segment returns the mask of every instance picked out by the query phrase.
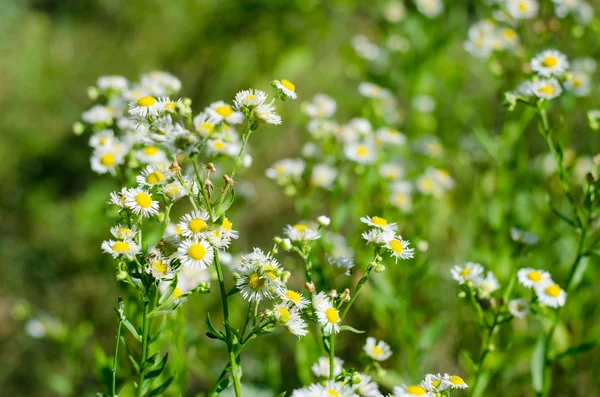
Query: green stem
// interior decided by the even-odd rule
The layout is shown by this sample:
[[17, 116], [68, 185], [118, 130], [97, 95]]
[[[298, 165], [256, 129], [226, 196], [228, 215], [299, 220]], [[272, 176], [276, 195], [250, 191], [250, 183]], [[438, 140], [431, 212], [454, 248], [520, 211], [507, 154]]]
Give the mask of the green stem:
[[119, 318], [117, 330], [115, 348], [114, 353], [112, 373], [112, 397], [117, 397], [116, 390], [116, 377], [118, 361], [118, 351], [119, 347], [122, 324], [123, 323], [121, 314], [119, 314]]
[[139, 365], [140, 370], [139, 375], [137, 396], [140, 397], [143, 395], [143, 384], [145, 372], [144, 368], [144, 364], [147, 358], [148, 349], [148, 345], [150, 326], [150, 319], [148, 318], [148, 314], [151, 310], [150, 305], [151, 307], [151, 292], [147, 290], [147, 292], [144, 298], [143, 314], [142, 331], [142, 340], [141, 357]]
[[227, 292], [225, 288], [223, 273], [218, 256], [218, 254], [215, 250], [215, 267], [216, 269], [220, 287], [223, 310], [225, 330], [226, 330], [227, 343], [230, 359], [231, 372], [233, 377], [236, 397], [241, 397], [241, 385], [240, 381], [241, 375], [237, 365], [237, 361], [236, 357], [235, 348], [233, 344], [233, 335], [231, 331], [228, 303]]
[[472, 386], [470, 388], [470, 396], [477, 392], [477, 386], [480, 381], [483, 370], [485, 360], [488, 354], [491, 350], [492, 341], [493, 337], [497, 330], [498, 325], [498, 315], [494, 315], [494, 320], [492, 326], [488, 329], [488, 333], [484, 340], [475, 376]]
[[356, 287], [355, 291], [347, 305], [343, 309], [341, 317], [340, 322], [344, 319], [351, 306], [352, 306], [354, 302], [357, 298], [361, 289], [363, 286], [367, 281], [372, 270], [371, 266], [367, 267], [367, 271], [364, 276], [360, 279]]
[[335, 333], [331, 332], [330, 336], [329, 357], [329, 380], [334, 380], [335, 376], [334, 374], [334, 370], [335, 364], [334, 366], [335, 358]]

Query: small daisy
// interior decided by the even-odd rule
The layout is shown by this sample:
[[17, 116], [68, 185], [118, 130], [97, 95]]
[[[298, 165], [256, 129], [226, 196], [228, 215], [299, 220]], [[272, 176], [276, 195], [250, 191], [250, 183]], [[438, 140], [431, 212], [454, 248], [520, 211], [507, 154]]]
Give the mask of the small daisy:
[[179, 259], [183, 266], [196, 270], [205, 270], [208, 266], [212, 264], [214, 257], [214, 251], [208, 242], [202, 239], [184, 239], [181, 243], [175, 256]]
[[393, 162], [389, 162], [381, 164], [379, 168], [379, 172], [382, 178], [389, 180], [396, 180], [401, 178], [405, 175], [405, 170], [402, 164]]
[[328, 217], [324, 215], [322, 215], [317, 217], [317, 221], [319, 225], [323, 227], [327, 227], [330, 225], [331, 221], [332, 220]]
[[344, 146], [344, 152], [348, 160], [364, 165], [368, 165], [375, 162], [377, 156], [377, 152], [375, 147], [369, 142], [362, 143], [350, 142]]
[[205, 109], [206, 114], [209, 116], [209, 121], [213, 124], [219, 124], [223, 122], [231, 125], [234, 124], [240, 124], [245, 118], [242, 112], [237, 111], [231, 106], [222, 101], [218, 101], [213, 103], [206, 108]]
[[176, 180], [166, 185], [162, 188], [162, 193], [166, 195], [171, 201], [176, 201], [188, 194], [188, 192], [186, 189], [179, 181]]
[[439, 373], [437, 374], [427, 374], [424, 379], [420, 382], [419, 386], [420, 386], [429, 392], [436, 392], [445, 390], [442, 384], [443, 376]]
[[398, 227], [396, 223], [389, 223], [387, 219], [377, 216], [370, 217], [369, 215], [365, 217], [360, 217], [360, 221], [372, 227], [385, 231], [396, 232]]
[[461, 285], [469, 281], [475, 282], [479, 280], [484, 270], [482, 266], [478, 263], [471, 262], [467, 262], [464, 266], [455, 266], [451, 269], [451, 273], [454, 280], [458, 281]]
[[167, 170], [164, 166], [148, 165], [142, 170], [141, 174], [136, 177], [137, 185], [151, 187], [157, 185], [165, 184], [169, 175]]
[[300, 310], [304, 309], [310, 302], [300, 293], [296, 291], [292, 290], [282, 290], [280, 294], [281, 299], [286, 303]]
[[278, 262], [273, 258], [256, 247], [253, 252], [249, 254], [243, 255], [236, 284], [243, 298], [251, 302], [255, 301], [258, 302], [264, 299], [270, 299], [274, 296], [279, 295], [285, 286], [280, 277], [282, 271]]
[[329, 118], [333, 116], [336, 110], [337, 105], [335, 100], [327, 95], [322, 93], [318, 93], [314, 95], [312, 102], [308, 103], [304, 103], [302, 108], [305, 114], [311, 117], [316, 118]]
[[442, 0], [415, 0], [415, 4], [419, 12], [428, 17], [429, 18], [434, 18], [438, 16], [442, 13], [444, 9], [444, 5]]
[[414, 257], [414, 248], [408, 248], [410, 243], [406, 240], [403, 240], [401, 236], [396, 236], [386, 241], [385, 246], [390, 252], [390, 255], [394, 257], [397, 263], [398, 259], [410, 259]]
[[368, 356], [377, 361], [383, 361], [389, 358], [392, 354], [392, 352], [389, 345], [383, 341], [377, 342], [375, 338], [371, 337], [368, 337], [365, 345], [363, 349]]
[[590, 92], [592, 83], [590, 75], [584, 72], [578, 71], [573, 71], [565, 82], [565, 87], [570, 91], [577, 97], [582, 97], [587, 96]]
[[497, 279], [491, 271], [488, 272], [485, 278], [480, 278], [474, 283], [478, 291], [479, 296], [486, 299], [490, 297], [492, 293], [499, 289], [500, 285]]
[[543, 270], [530, 268], [522, 268], [517, 272], [517, 276], [518, 280], [521, 284], [527, 288], [532, 288], [538, 285], [541, 285], [547, 282], [551, 281], [551, 277], [549, 273]]
[[215, 125], [209, 121], [209, 116], [204, 112], [203, 112], [195, 116], [193, 120], [193, 124], [195, 129], [201, 136], [205, 137], [209, 137], [215, 129]]
[[319, 239], [320, 235], [317, 230], [311, 228], [305, 224], [300, 223], [293, 225], [287, 225], [284, 230], [284, 234], [292, 241], [309, 241]]
[[506, 6], [508, 12], [513, 18], [518, 19], [531, 19], [536, 17], [538, 11], [539, 5], [538, 0], [507, 0]]
[[273, 86], [278, 89], [280, 93], [284, 96], [285, 99], [295, 99], [297, 98], [297, 94], [295, 92], [296, 88], [294, 84], [288, 80], [284, 79], [280, 80], [282, 81], [276, 80], [275, 79], [272, 83]]
[[356, 396], [352, 390], [352, 388], [344, 382], [330, 380], [325, 383], [324, 388], [324, 392], [321, 396], [334, 397], [354, 397]]
[[272, 102], [270, 103], [266, 103], [258, 105], [254, 110], [254, 115], [262, 122], [269, 124], [277, 125], [281, 124], [282, 120], [280, 115], [275, 112], [276, 109]]
[[323, 328], [324, 335], [328, 335], [332, 333], [338, 333], [340, 330], [339, 322], [340, 324], [340, 318], [338, 310], [334, 306], [332, 302], [328, 299], [321, 302], [316, 309], [316, 314], [319, 322]]
[[126, 258], [131, 259], [141, 252], [140, 247], [134, 242], [129, 240], [121, 241], [107, 240], [102, 243], [101, 247], [104, 252], [109, 254], [116, 258], [121, 256]]
[[567, 71], [569, 67], [569, 63], [566, 56], [557, 50], [545, 50], [534, 57], [531, 61], [531, 69], [543, 77], [552, 77], [554, 76], [559, 77]]
[[95, 105], [87, 111], [83, 112], [81, 117], [84, 122], [91, 124], [104, 124], [109, 125], [113, 123], [113, 119], [114, 113], [110, 108], [100, 105]]
[[329, 299], [326, 293], [322, 291], [318, 293], [313, 295], [311, 299], [311, 303], [312, 307], [316, 310], [319, 305], [323, 302]]
[[157, 146], [151, 145], [152, 146], [147, 146], [137, 151], [136, 152], [136, 158], [143, 163], [159, 165], [164, 165], [168, 164], [167, 156], [166, 156], [165, 152], [158, 148]]
[[522, 318], [526, 317], [529, 311], [529, 302], [524, 299], [516, 299], [509, 301], [508, 306], [509, 311], [514, 317], [518, 318]]
[[454, 375], [444, 374], [443, 378], [442, 383], [445, 388], [458, 389], [464, 389], [468, 388], [468, 386], [464, 380], [460, 376]]
[[378, 228], [374, 228], [362, 233], [361, 236], [368, 243], [379, 245], [386, 244], [388, 240], [394, 239], [394, 231], [388, 230], [383, 230]]
[[559, 82], [556, 79], [552, 78], [550, 79], [544, 79], [532, 81], [530, 86], [533, 94], [537, 97], [541, 99], [550, 100], [557, 97], [561, 95], [562, 89]]
[[124, 195], [125, 199], [125, 206], [131, 209], [133, 213], [140, 214], [144, 217], [150, 217], [158, 214], [159, 210], [159, 205], [158, 201], [152, 200], [151, 194], [147, 191], [143, 189], [139, 188], [133, 188], [131, 189], [127, 189]]
[[160, 280], [164, 279], [170, 276], [172, 272], [168, 259], [165, 258], [160, 255], [156, 255], [147, 262], [147, 267], [146, 269], [148, 273], [152, 275], [155, 279]]
[[120, 192], [114, 191], [110, 193], [110, 201], [107, 203], [118, 206], [121, 209], [125, 208], [126, 202], [125, 195], [127, 192], [127, 188], [122, 188]]
[[540, 303], [553, 308], [564, 306], [566, 299], [567, 294], [561, 287], [550, 280], [548, 280], [540, 285], [536, 285], [535, 290], [537, 296]]
[[[330, 374], [330, 365], [328, 357], [320, 357], [317, 362], [312, 365], [311, 369], [314, 375], [317, 377], [329, 378]], [[341, 374], [344, 361], [337, 357], [334, 357], [334, 378]]]
[[394, 387], [393, 392], [394, 397], [433, 397], [434, 395], [433, 393], [429, 392], [423, 387], [419, 385], [404, 385], [400, 387]]
[[182, 233], [185, 237], [199, 237], [203, 235], [207, 231], [208, 227], [208, 223], [209, 215], [207, 212], [198, 210], [188, 214], [182, 216], [178, 225], [181, 229]]
[[111, 147], [114, 142], [115, 142], [115, 138], [113, 130], [108, 129], [104, 129], [92, 135], [89, 140], [89, 145], [95, 149]]
[[129, 227], [121, 225], [117, 225], [110, 228], [110, 230], [111, 234], [116, 238], [120, 240], [127, 240], [132, 239], [135, 237], [136, 233], [136, 227], [129, 228]]
[[97, 79], [96, 85], [101, 91], [106, 91], [110, 90], [115, 92], [119, 92], [124, 90], [128, 87], [128, 82], [126, 78], [122, 76], [102, 76]]
[[392, 205], [404, 212], [409, 212], [412, 207], [412, 193], [414, 189], [412, 184], [410, 182], [402, 181], [398, 181], [390, 184], [390, 191], [389, 200]]
[[156, 116], [160, 113], [164, 111], [163, 105], [152, 96], [145, 96], [138, 99], [137, 102], [131, 102], [129, 105], [129, 113], [133, 116], [144, 118], [152, 116]]
[[277, 161], [269, 168], [265, 171], [265, 175], [269, 178], [278, 181], [278, 183], [286, 183], [292, 180], [299, 180], [301, 177], [306, 165], [303, 159], [297, 158], [292, 158], [288, 159], [282, 159]]
[[108, 147], [103, 147], [95, 150], [90, 160], [92, 170], [99, 174], [104, 174], [109, 173], [112, 175], [116, 175], [116, 167], [124, 163], [125, 158], [123, 151], [118, 149], [117, 145], [112, 145]]
[[405, 135], [401, 133], [397, 130], [393, 128], [383, 127], [375, 131], [375, 141], [376, 145], [381, 146], [397, 146], [406, 144], [406, 139]]
[[252, 89], [244, 90], [237, 93], [234, 100], [234, 106], [236, 110], [241, 111], [246, 108], [247, 109], [252, 109], [260, 105], [264, 104], [267, 98], [267, 95], [264, 91]]
[[311, 185], [315, 187], [319, 187], [328, 190], [333, 190], [333, 185], [338, 175], [337, 169], [326, 164], [318, 164], [313, 167], [312, 171], [311, 180]]
[[377, 397], [381, 395], [379, 388], [376, 382], [372, 381], [372, 379], [369, 375], [363, 374], [359, 374], [361, 380], [359, 383], [352, 385], [352, 390], [359, 395], [363, 397]]

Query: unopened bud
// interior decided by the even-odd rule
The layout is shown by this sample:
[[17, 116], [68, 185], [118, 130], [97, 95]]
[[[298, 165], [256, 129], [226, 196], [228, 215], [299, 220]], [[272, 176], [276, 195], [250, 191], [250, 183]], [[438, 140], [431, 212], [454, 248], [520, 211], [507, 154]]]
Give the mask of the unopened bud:
[[72, 129], [74, 134], [78, 136], [82, 134], [84, 132], [85, 128], [85, 126], [80, 122], [75, 122], [73, 125]]
[[98, 97], [98, 90], [97, 88], [92, 86], [93, 87], [88, 87], [87, 92], [88, 96], [90, 100], [95, 101]]
[[360, 374], [355, 372], [352, 376], [351, 381], [351, 382], [353, 385], [360, 384], [362, 382], [362, 378]]
[[209, 293], [211, 289], [210, 283], [206, 282], [203, 282], [202, 284], [201, 282], [197, 288], [198, 292], [203, 293]]
[[465, 291], [462, 291], [458, 292], [457, 296], [462, 299], [463, 299], [467, 296], [466, 295]]
[[160, 224], [161, 223], [164, 221], [166, 215], [164, 214], [166, 213], [160, 212], [161, 213], [157, 214], [157, 220]]
[[279, 237], [274, 237], [274, 243], [278, 245], [281, 244], [283, 240]]
[[287, 283], [291, 275], [292, 274], [288, 271], [284, 271], [283, 273], [282, 271], [280, 278], [283, 283]]
[[373, 268], [374, 271], [378, 273], [385, 271], [385, 265], [378, 263]]
[[329, 226], [331, 222], [330, 218], [324, 215], [317, 217], [317, 219], [318, 223], [322, 226], [325, 227]]
[[183, 99], [183, 103], [187, 106], [190, 106], [192, 104], [192, 100], [191, 99], [186, 97], [186, 98]]
[[126, 279], [128, 275], [126, 271], [119, 271], [116, 276], [117, 281], [121, 281]]
[[290, 251], [292, 248], [292, 244], [290, 239], [287, 238], [283, 240], [281, 245], [283, 249], [287, 250], [285, 251]]

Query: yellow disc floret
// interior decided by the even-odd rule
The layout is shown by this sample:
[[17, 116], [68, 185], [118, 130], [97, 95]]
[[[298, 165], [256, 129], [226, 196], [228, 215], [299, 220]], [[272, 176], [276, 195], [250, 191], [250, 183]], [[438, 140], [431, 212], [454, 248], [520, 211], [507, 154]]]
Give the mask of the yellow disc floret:
[[141, 97], [137, 102], [138, 106], [148, 107], [153, 105], [156, 103], [156, 99], [154, 97], [150, 96], [143, 96], [145, 97]]
[[152, 205], [152, 200], [151, 196], [146, 193], [142, 192], [140, 193], [139, 193], [135, 196], [135, 200], [138, 205], [143, 208], [148, 208]]
[[188, 252], [189, 257], [193, 259], [198, 261], [203, 259], [205, 257], [206, 253], [206, 249], [201, 244], [195, 243], [197, 244], [193, 244], [189, 247]]

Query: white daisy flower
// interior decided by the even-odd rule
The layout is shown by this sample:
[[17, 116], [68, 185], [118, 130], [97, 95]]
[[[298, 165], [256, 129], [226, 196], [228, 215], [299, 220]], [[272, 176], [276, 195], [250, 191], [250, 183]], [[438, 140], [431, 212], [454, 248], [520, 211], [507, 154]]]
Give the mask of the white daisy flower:
[[313, 96], [312, 102], [303, 104], [302, 109], [304, 113], [311, 117], [316, 118], [329, 118], [333, 116], [336, 110], [337, 105], [335, 100], [329, 96], [322, 93], [318, 93]]
[[518, 280], [524, 287], [528, 288], [532, 288], [538, 285], [546, 284], [546, 283], [551, 281], [551, 277], [549, 273], [543, 270], [530, 268], [522, 268], [517, 272], [517, 276]]
[[97, 79], [96, 86], [102, 91], [108, 91], [110, 90], [116, 92], [120, 92], [126, 89], [128, 85], [128, 82], [126, 78], [122, 76], [102, 76]]
[[323, 328], [324, 335], [328, 335], [332, 333], [338, 333], [340, 330], [340, 318], [338, 310], [334, 306], [332, 302], [328, 299], [321, 302], [316, 309], [316, 314], [319, 322]]
[[369, 40], [366, 36], [360, 34], [354, 36], [351, 41], [351, 44], [358, 56], [364, 59], [371, 61], [376, 61], [381, 55], [381, 48], [376, 44]]
[[475, 281], [475, 286], [477, 289], [480, 297], [486, 299], [490, 297], [492, 293], [499, 289], [500, 285], [497, 279], [491, 271], [488, 272], [485, 278], [480, 278]]
[[549, 49], [551, 50], [546, 50], [536, 55], [531, 61], [531, 69], [543, 77], [559, 77], [567, 71], [569, 67], [569, 63], [566, 56], [557, 50]]
[[123, 225], [117, 225], [110, 228], [110, 230], [111, 234], [117, 239], [122, 240], [129, 240], [134, 238], [137, 232], [135, 225], [131, 228], [128, 227]]
[[445, 388], [442, 383], [444, 377], [439, 373], [437, 374], [427, 374], [424, 379], [420, 382], [419, 386], [420, 386], [424, 389], [429, 392], [437, 392], [445, 390]]
[[112, 147], [116, 140], [113, 130], [109, 129], [105, 129], [95, 133], [90, 137], [89, 141], [89, 145], [96, 149]]
[[351, 387], [344, 382], [339, 382], [331, 380], [325, 381], [323, 396], [332, 397], [355, 397], [356, 395], [353, 391]]
[[508, 302], [508, 310], [514, 317], [518, 318], [522, 318], [526, 317], [529, 312], [529, 302], [524, 299], [513, 299]]
[[588, 95], [591, 91], [591, 85], [592, 83], [590, 75], [584, 72], [575, 71], [569, 74], [568, 79], [564, 83], [566, 88], [573, 93], [576, 97], [583, 97]]
[[410, 182], [404, 181], [396, 181], [390, 185], [390, 193], [389, 198], [390, 204], [394, 206], [404, 212], [409, 212], [412, 208], [412, 200], [413, 186]]
[[386, 97], [391, 96], [391, 92], [387, 90], [376, 84], [368, 82], [363, 82], [358, 85], [358, 90], [361, 95], [367, 98], [382, 99]]
[[296, 88], [294, 84], [288, 80], [284, 79], [280, 80], [282, 81], [274, 80], [272, 83], [273, 86], [279, 90], [281, 94], [283, 94], [285, 98], [290, 99], [295, 99], [297, 98], [297, 94], [295, 92]]
[[385, 231], [396, 232], [398, 228], [397, 223], [389, 223], [387, 219], [377, 216], [369, 217], [371, 216], [360, 217], [360, 222], [367, 224], [368, 226], [376, 228]]
[[480, 278], [484, 270], [482, 266], [478, 263], [471, 262], [467, 262], [464, 266], [459, 266], [457, 265], [452, 268], [450, 272], [454, 280], [458, 281], [461, 285], [469, 281], [476, 283]]
[[159, 113], [164, 112], [164, 105], [152, 96], [145, 96], [138, 99], [137, 102], [131, 102], [129, 105], [129, 112], [132, 116], [144, 118], [153, 117], [157, 116]]
[[141, 85], [151, 91], [155, 96], [161, 96], [175, 94], [181, 90], [181, 81], [175, 76], [167, 72], [161, 71], [154, 71], [141, 75], [140, 81]]
[[322, 397], [324, 392], [323, 386], [319, 384], [312, 384], [312, 385], [298, 389], [294, 390], [291, 395], [291, 397]]
[[404, 145], [406, 142], [406, 138], [404, 134], [400, 133], [397, 129], [387, 127], [383, 127], [375, 130], [375, 141], [376, 145], [381, 146], [395, 146]]
[[169, 264], [169, 260], [161, 255], [156, 255], [150, 259], [147, 263], [146, 271], [153, 276], [156, 280], [162, 280], [171, 276], [172, 274], [172, 270]]
[[152, 200], [151, 194], [147, 191], [143, 189], [139, 188], [134, 188], [130, 189], [127, 189], [124, 195], [125, 199], [125, 206], [131, 209], [133, 213], [137, 214], [141, 214], [142, 216], [147, 218], [158, 214], [159, 210], [159, 205], [158, 201]]
[[167, 157], [164, 151], [163, 151], [156, 146], [147, 146], [137, 151], [136, 152], [136, 158], [140, 161], [144, 163], [158, 165], [165, 165], [169, 164]]
[[376, 382], [372, 381], [372, 379], [369, 375], [363, 374], [359, 374], [361, 380], [359, 383], [352, 385], [352, 391], [363, 397], [379, 397], [381, 394], [379, 387]]
[[507, 0], [506, 5], [507, 10], [510, 15], [517, 20], [522, 19], [531, 19], [536, 17], [539, 9], [539, 4], [537, 0]]
[[368, 337], [364, 346], [363, 349], [368, 356], [377, 361], [383, 361], [388, 359], [392, 354], [392, 352], [389, 345], [383, 341], [378, 341], [372, 337]]
[[[394, 257], [397, 263], [397, 259], [410, 259], [414, 257], [414, 248], [408, 248], [410, 243], [407, 240], [403, 240], [401, 236], [394, 236], [386, 241], [385, 246], [390, 252], [390, 255]], [[391, 235], [385, 235], [388, 237]]]
[[127, 188], [122, 188], [120, 192], [114, 191], [110, 193], [110, 201], [107, 203], [118, 206], [121, 209], [125, 208], [126, 202], [125, 195], [127, 191]]
[[[162, 193], [166, 195], [171, 201], [176, 201], [188, 194], [188, 192], [184, 186], [177, 180], [173, 180], [175, 181], [165, 185], [162, 189]], [[189, 187], [191, 187], [191, 182]]]
[[167, 182], [167, 178], [169, 177], [169, 171], [163, 166], [151, 165], [147, 165], [142, 171], [136, 178], [138, 185], [152, 187], [152, 186], [161, 185]]
[[400, 387], [393, 387], [393, 396], [396, 397], [434, 397], [435, 394], [426, 390], [425, 388], [419, 385], [403, 385]]
[[364, 165], [368, 165], [374, 163], [377, 157], [377, 151], [374, 145], [369, 141], [363, 143], [351, 142], [344, 145], [344, 152], [348, 160]]
[[535, 291], [539, 301], [543, 304], [550, 307], [555, 308], [559, 307], [564, 306], [566, 299], [567, 294], [560, 286], [556, 284], [551, 280], [547, 280], [543, 283], [535, 286]]
[[322, 215], [317, 217], [317, 222], [318, 222], [320, 226], [327, 227], [330, 225], [331, 221], [332, 220], [328, 217], [324, 215]]
[[269, 103], [259, 104], [254, 110], [254, 113], [258, 118], [261, 121], [268, 124], [279, 125], [282, 121], [281, 116], [275, 112], [276, 108], [273, 104], [273, 102]]
[[318, 293], [313, 295], [311, 299], [311, 303], [312, 307], [316, 310], [319, 305], [323, 302], [329, 299], [326, 293], [322, 291]]
[[292, 241], [309, 241], [319, 239], [320, 235], [317, 230], [313, 229], [307, 225], [302, 223], [300, 223], [293, 225], [287, 225], [284, 230], [284, 234]]
[[193, 124], [195, 129], [201, 136], [205, 137], [209, 137], [215, 129], [215, 125], [209, 121], [209, 117], [207, 113], [201, 112], [193, 118]]
[[101, 248], [105, 253], [112, 255], [115, 259], [121, 256], [130, 259], [134, 258], [137, 254], [141, 253], [140, 247], [134, 242], [130, 240], [116, 240], [118, 241], [111, 240], [107, 240], [102, 243]]
[[287, 289], [280, 291], [280, 298], [289, 306], [294, 307], [301, 310], [308, 306], [310, 302], [309, 300], [305, 298], [302, 294], [296, 291]]
[[212, 264], [214, 257], [214, 251], [212, 246], [208, 242], [203, 239], [194, 238], [192, 239], [184, 239], [179, 246], [176, 254], [175, 255], [180, 261], [183, 266], [196, 270], [205, 270], [208, 266]]
[[[330, 376], [330, 366], [329, 357], [323, 357], [325, 356], [319, 358], [317, 362], [312, 365], [311, 369], [313, 373], [316, 377], [329, 378]], [[345, 361], [337, 357], [334, 357], [334, 378], [341, 374], [344, 362]]]
[[114, 145], [110, 145], [112, 146], [99, 148], [95, 150], [90, 160], [92, 170], [97, 173], [102, 174], [110, 173], [112, 175], [116, 175], [116, 167], [124, 163], [125, 161], [124, 152]]
[[276, 162], [269, 168], [265, 172], [266, 176], [271, 179], [278, 181], [280, 183], [287, 183], [291, 181], [300, 179], [305, 168], [305, 164], [304, 160], [297, 158], [299, 159], [282, 159]]
[[250, 302], [273, 298], [275, 296], [280, 294], [285, 287], [284, 283], [280, 280], [281, 269], [279, 264], [276, 259], [272, 258], [256, 247], [253, 252], [242, 256], [241, 264], [239, 270], [239, 277], [237, 280], [236, 285], [243, 297]]
[[218, 248], [223, 249], [228, 248], [231, 241], [231, 239], [236, 239], [240, 236], [237, 231], [232, 229], [232, 223], [226, 218], [224, 218], [221, 225], [217, 227], [211, 227], [207, 233], [206, 232], [206, 237], [212, 245]]
[[337, 169], [326, 164], [317, 164], [312, 168], [311, 183], [312, 186], [319, 187], [328, 190], [333, 190], [333, 184], [339, 174]]
[[200, 237], [204, 235], [208, 228], [208, 224], [209, 214], [205, 211], [196, 210], [191, 213], [183, 215], [180, 220], [178, 224], [182, 232], [183, 236], [188, 237]]
[[237, 93], [234, 100], [234, 106], [236, 110], [241, 111], [245, 108], [252, 109], [260, 105], [264, 104], [267, 98], [267, 94], [263, 91], [254, 89], [249, 89], [247, 90], [243, 90]]
[[224, 122], [231, 125], [236, 124], [240, 124], [245, 118], [244, 114], [236, 110], [231, 106], [227, 104], [223, 101], [218, 101], [209, 105], [209, 107], [205, 108], [205, 112], [209, 117], [209, 122], [216, 125]]
[[556, 98], [562, 94], [562, 88], [557, 80], [553, 78], [549, 79], [545, 79], [535, 80], [530, 83], [530, 87], [533, 94], [537, 97], [541, 99], [550, 100]]
[[442, 386], [446, 389], [450, 388], [451, 389], [464, 389], [468, 388], [468, 386], [464, 380], [460, 376], [454, 375], [444, 374], [444, 376], [442, 382]]
[[418, 11], [429, 18], [434, 18], [438, 16], [442, 13], [444, 9], [444, 3], [440, 0], [414, 0], [416, 6]]
[[109, 125], [113, 123], [114, 114], [113, 110], [107, 107], [100, 105], [95, 105], [87, 111], [83, 112], [81, 116], [82, 120], [90, 124], [104, 124]]
[[379, 172], [382, 178], [390, 180], [394, 180], [402, 178], [405, 174], [405, 170], [402, 164], [391, 162], [381, 164], [379, 168]]
[[292, 310], [290, 318], [284, 325], [284, 329], [285, 328], [291, 333], [296, 336], [300, 338], [308, 334], [308, 325], [304, 319], [302, 319], [297, 310]]
[[394, 231], [388, 230], [383, 230], [378, 228], [374, 228], [362, 233], [361, 236], [368, 243], [379, 245], [386, 244], [390, 240], [394, 238]]

